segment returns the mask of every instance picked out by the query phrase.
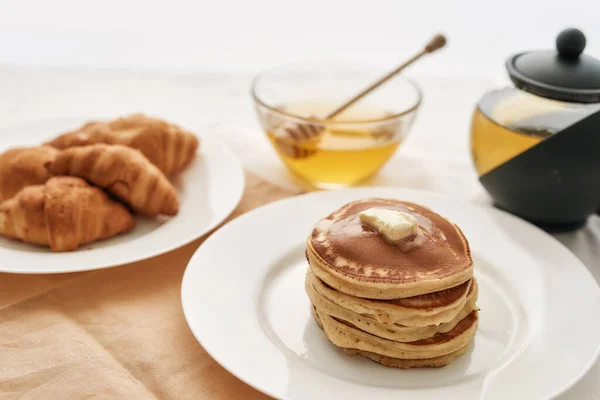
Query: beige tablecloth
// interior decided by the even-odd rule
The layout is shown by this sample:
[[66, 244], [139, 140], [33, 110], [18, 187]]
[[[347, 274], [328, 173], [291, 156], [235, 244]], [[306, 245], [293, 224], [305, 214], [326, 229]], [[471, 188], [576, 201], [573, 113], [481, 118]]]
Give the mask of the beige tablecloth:
[[[182, 276], [188, 261], [203, 239], [199, 239], [175, 251], [147, 260], [115, 268], [72, 274], [46, 275], [24, 275], [0, 274], [0, 399], [84, 399], [93, 398], [154, 399], [262, 399], [266, 397], [235, 378], [215, 362], [199, 345], [187, 327], [181, 308], [180, 291]], [[248, 174], [245, 194], [233, 217], [265, 203], [296, 194], [268, 183], [253, 175]]]
[[[258, 126], [248, 93], [253, 73], [199, 70], [194, 72], [163, 73], [135, 70], [88, 70], [73, 68], [25, 68], [0, 66], [0, 123], [3, 127], [0, 143], [6, 148], [19, 144], [36, 143], [26, 136], [19, 135], [24, 125], [38, 129], [42, 122], [58, 123], [95, 118], [104, 118], [141, 111], [174, 121], [198, 133], [211, 135], [226, 142], [238, 155], [247, 169], [280, 186], [297, 189], [289, 173], [278, 158]], [[425, 95], [419, 114], [407, 140], [379, 173], [367, 184], [422, 189], [453, 195], [465, 200], [485, 204], [491, 203], [478, 181], [471, 162], [468, 134], [473, 107], [484, 92], [498, 85], [489, 80], [472, 77], [463, 79], [419, 76], [417, 80]], [[600, 284], [600, 217], [590, 217], [586, 227], [576, 232], [554, 235], [579, 257]], [[0, 274], [0, 332], [6, 331], [1, 325], [7, 314], [2, 314], [1, 307], [46, 291], [58, 284], [66, 284], [73, 276], [61, 276], [11, 279]], [[600, 400], [600, 360], [580, 381], [559, 398], [563, 400]], [[6, 352], [0, 347], [0, 400], [3, 396], [6, 378], [15, 354], [9, 359]], [[236, 391], [226, 391], [212, 396], [230, 397]], [[194, 385], [189, 381], [189, 393], [196, 393]], [[16, 374], [23, 375], [23, 367], [15, 367]], [[4, 333], [0, 333], [0, 346], [6, 341]], [[14, 132], [9, 128], [13, 125], [21, 128]], [[94, 298], [101, 297], [93, 290]], [[241, 391], [240, 397], [249, 392]], [[233, 381], [225, 379], [225, 385]]]

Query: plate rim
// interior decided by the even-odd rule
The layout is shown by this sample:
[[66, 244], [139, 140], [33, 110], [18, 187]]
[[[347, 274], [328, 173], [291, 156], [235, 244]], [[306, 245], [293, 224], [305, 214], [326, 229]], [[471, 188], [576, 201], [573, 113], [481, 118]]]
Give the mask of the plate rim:
[[[245, 170], [239, 157], [223, 141], [208, 135], [194, 132], [195, 136], [199, 138], [201, 143], [208, 143], [208, 147], [214, 147], [225, 154], [228, 160], [235, 168], [237, 176], [234, 180], [239, 180], [237, 192], [226, 212], [206, 227], [166, 246], [154, 247], [148, 245], [148, 250], [141, 253], [137, 253], [127, 257], [123, 257], [114, 263], [109, 264], [105, 261], [95, 263], [91, 261], [76, 267], [68, 268], [59, 268], [40, 270], [12, 268], [6, 268], [4, 260], [0, 260], [0, 273], [7, 273], [25, 275], [35, 275], [64, 274], [108, 269], [145, 260], [170, 252], [184, 246], [205, 235], [217, 227], [231, 215], [242, 199], [246, 185], [246, 179]], [[37, 120], [24, 121], [20, 123], [7, 124], [0, 126], [0, 132], [7, 129], [35, 127], [45, 123], [75, 123], [87, 120], [102, 119], [102, 117], [84, 118], [69, 117], [65, 118], [45, 118]], [[59, 253], [44, 253], [53, 257], [67, 257], [74, 252]], [[196, 157], [201, 157], [202, 150], [205, 146], [201, 145], [196, 153]], [[111, 246], [103, 248], [109, 251]], [[135, 238], [134, 241], [140, 240], [142, 238]], [[15, 250], [22, 253], [27, 253], [24, 251]], [[86, 250], [79, 250], [80, 253]]]
[[[410, 192], [419, 195], [429, 196], [467, 204], [471, 207], [491, 212], [529, 226], [535, 230], [537, 234], [541, 234], [551, 240], [558, 246], [570, 253], [578, 262], [583, 269], [587, 279], [594, 283], [597, 291], [600, 291], [600, 285], [585, 264], [564, 244], [547, 232], [532, 223], [507, 212], [489, 205], [478, 204], [467, 199], [449, 194], [427, 190], [404, 187], [379, 186], [377, 187], [363, 187], [343, 189], [335, 191], [323, 191], [311, 192], [295, 195], [262, 205], [239, 216], [229, 221], [212, 234], [196, 250], [190, 259], [183, 274], [180, 292], [180, 301], [185, 320], [188, 327], [200, 346], [222, 367], [238, 379], [260, 392], [276, 398], [281, 398], [289, 400], [295, 400], [260, 386], [241, 376], [218, 356], [205, 347], [202, 340], [190, 324], [190, 316], [192, 312], [189, 307], [190, 300], [187, 301], [188, 305], [186, 307], [186, 288], [192, 266], [204, 247], [216, 240], [239, 222], [251, 217], [255, 214], [259, 213], [282, 204], [291, 203], [307, 197], [317, 197], [330, 192], [360, 192], [383, 191]], [[566, 384], [553, 392], [550, 398], [554, 398], [563, 394], [577, 384], [592, 368], [600, 358], [600, 338], [596, 348], [589, 361], [582, 370]]]

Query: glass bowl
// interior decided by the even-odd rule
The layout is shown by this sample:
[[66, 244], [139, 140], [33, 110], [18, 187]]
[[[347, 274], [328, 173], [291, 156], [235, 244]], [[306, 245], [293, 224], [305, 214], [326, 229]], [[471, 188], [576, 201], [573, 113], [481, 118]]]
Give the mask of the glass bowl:
[[395, 152], [407, 136], [422, 98], [421, 90], [412, 80], [399, 76], [393, 78], [335, 117], [329, 119], [327, 115], [386, 73], [386, 71], [369, 68], [324, 65], [315, 63], [302, 63], [275, 68], [259, 75], [253, 80], [251, 92], [258, 118], [270, 142], [285, 165], [295, 174], [315, 188], [328, 189], [350, 186], [358, 183], [377, 172]]

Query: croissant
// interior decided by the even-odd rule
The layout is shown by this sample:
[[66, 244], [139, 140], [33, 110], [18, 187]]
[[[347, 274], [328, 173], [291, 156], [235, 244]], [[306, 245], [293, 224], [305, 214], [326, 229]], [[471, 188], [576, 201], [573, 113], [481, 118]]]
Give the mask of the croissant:
[[85, 179], [97, 186], [105, 189], [110, 193], [130, 206], [133, 210], [148, 216], [155, 216], [159, 214], [173, 215], [178, 212], [179, 202], [176, 190], [162, 172], [156, 167], [139, 151], [126, 146], [118, 145], [95, 144], [88, 146], [69, 148], [60, 152], [55, 161], [47, 164], [48, 170], [55, 175], [64, 175], [77, 176]]
[[50, 175], [45, 167], [46, 162], [52, 162], [60, 152], [51, 146], [39, 146], [39, 147], [17, 148], [12, 149], [0, 154], [0, 202], [11, 198], [23, 188], [27, 186], [41, 184], [45, 183], [50, 177]]
[[48, 144], [59, 149], [63, 149], [76, 146], [82, 146], [100, 143], [109, 144], [120, 144], [140, 150], [145, 156], [167, 176], [177, 173], [186, 167], [195, 156], [199, 143], [198, 138], [193, 134], [173, 124], [141, 114], [133, 114], [133, 115], [108, 122], [90, 122], [75, 131], [65, 133], [52, 140]]
[[75, 177], [52, 177], [45, 184], [29, 186], [23, 189], [14, 197], [0, 204], [0, 234], [11, 239], [18, 239], [29, 243], [48, 246], [55, 252], [70, 251], [76, 250], [79, 245], [111, 237], [121, 233], [130, 231], [135, 225], [132, 215], [124, 206], [112, 200], [99, 188], [90, 186], [85, 180]]

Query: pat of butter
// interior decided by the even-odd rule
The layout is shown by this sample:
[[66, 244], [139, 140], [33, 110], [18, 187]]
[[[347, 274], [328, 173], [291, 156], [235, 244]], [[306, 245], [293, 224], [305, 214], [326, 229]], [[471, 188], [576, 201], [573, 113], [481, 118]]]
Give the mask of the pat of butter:
[[360, 220], [374, 229], [389, 242], [397, 242], [410, 236], [418, 234], [418, 221], [411, 215], [403, 212], [380, 208], [370, 208], [359, 213]]

